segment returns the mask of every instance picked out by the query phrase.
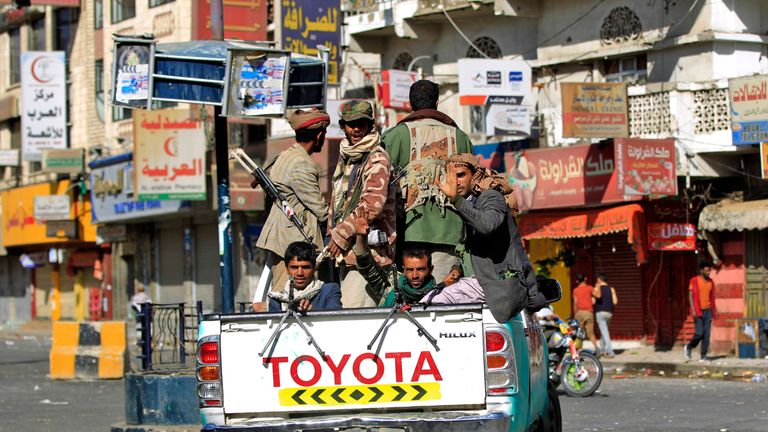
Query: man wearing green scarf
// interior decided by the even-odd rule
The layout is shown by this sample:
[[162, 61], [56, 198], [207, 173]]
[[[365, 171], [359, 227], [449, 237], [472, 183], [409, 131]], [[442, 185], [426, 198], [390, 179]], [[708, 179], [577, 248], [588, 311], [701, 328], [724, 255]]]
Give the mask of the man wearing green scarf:
[[399, 274], [393, 265], [382, 267], [374, 259], [367, 239], [371, 233], [369, 229], [367, 215], [363, 215], [352, 220], [355, 229], [356, 239], [352, 249], [355, 255], [357, 271], [363, 276], [367, 283], [366, 290], [369, 296], [378, 301], [379, 307], [392, 307], [396, 301], [396, 293], [391, 282], [396, 278], [402, 302], [408, 304], [418, 303], [427, 293], [445, 284], [437, 284], [435, 279], [432, 275], [433, 267], [430, 254], [426, 250], [412, 249], [403, 251], [403, 273]]

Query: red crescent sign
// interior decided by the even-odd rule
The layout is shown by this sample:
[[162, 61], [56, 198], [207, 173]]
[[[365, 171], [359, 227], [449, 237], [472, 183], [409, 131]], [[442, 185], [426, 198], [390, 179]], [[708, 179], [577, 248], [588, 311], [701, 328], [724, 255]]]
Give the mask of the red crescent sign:
[[172, 157], [178, 156], [176, 152], [171, 151], [170, 145], [175, 139], [175, 137], [169, 137], [164, 143], [164, 150], [166, 154]]
[[39, 60], [45, 59], [48, 57], [42, 56], [34, 59], [31, 64], [30, 71], [31, 74], [34, 79], [39, 82], [43, 84], [45, 84], [49, 82], [54, 78], [53, 75], [50, 79], [44, 80], [46, 79], [41, 79], [36, 73], [36, 66]]

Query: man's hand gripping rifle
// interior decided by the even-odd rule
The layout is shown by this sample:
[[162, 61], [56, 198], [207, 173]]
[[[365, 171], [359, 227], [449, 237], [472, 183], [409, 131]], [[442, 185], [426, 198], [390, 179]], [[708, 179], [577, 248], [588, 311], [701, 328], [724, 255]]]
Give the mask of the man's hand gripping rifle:
[[255, 162], [241, 149], [234, 149], [230, 154], [229, 158], [237, 161], [247, 171], [253, 175], [269, 197], [295, 226], [301, 233], [308, 243], [314, 244], [313, 238], [307, 234], [305, 226], [293, 209], [288, 203], [284, 195], [279, 191], [271, 180], [261, 167]]
[[301, 313], [298, 307], [300, 300], [294, 298], [294, 291], [295, 281], [292, 275], [289, 280], [289, 290], [287, 299], [275, 299], [278, 301], [286, 305], [286, 310], [282, 318], [259, 355], [263, 357], [266, 352], [272, 347], [273, 342], [282, 329], [285, 322], [289, 317], [293, 317], [299, 326], [307, 336], [308, 343], [314, 346], [321, 358], [325, 359], [325, 354], [301, 319]]

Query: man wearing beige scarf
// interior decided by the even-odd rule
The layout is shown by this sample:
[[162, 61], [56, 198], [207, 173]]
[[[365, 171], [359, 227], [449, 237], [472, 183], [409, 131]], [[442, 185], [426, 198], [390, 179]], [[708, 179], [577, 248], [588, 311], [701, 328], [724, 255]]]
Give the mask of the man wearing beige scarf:
[[361, 100], [352, 100], [342, 104], [340, 125], [345, 132], [346, 138], [341, 142], [339, 159], [333, 178], [332, 221], [328, 251], [340, 262], [342, 281], [341, 286], [344, 308], [367, 307], [375, 307], [379, 300], [371, 297], [365, 290], [366, 281], [355, 268], [355, 255], [352, 251], [355, 237], [354, 219], [366, 215], [371, 229], [380, 231], [386, 239], [383, 244], [371, 247], [376, 262], [383, 266], [389, 266], [393, 262], [396, 231], [395, 223], [395, 190], [390, 185], [392, 174], [389, 156], [381, 146], [378, 132], [374, 129], [373, 108], [369, 102]]

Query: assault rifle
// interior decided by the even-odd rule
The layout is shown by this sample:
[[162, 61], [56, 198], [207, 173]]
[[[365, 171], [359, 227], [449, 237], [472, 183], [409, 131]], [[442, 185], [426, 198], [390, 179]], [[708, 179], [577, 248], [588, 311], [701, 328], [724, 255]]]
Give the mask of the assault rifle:
[[257, 181], [262, 187], [267, 195], [278, 207], [300, 232], [308, 243], [314, 244], [313, 238], [307, 234], [305, 226], [293, 209], [288, 203], [284, 195], [277, 189], [272, 181], [260, 166], [255, 162], [241, 149], [234, 149], [230, 154], [229, 158], [237, 161], [247, 171], [255, 177]]

